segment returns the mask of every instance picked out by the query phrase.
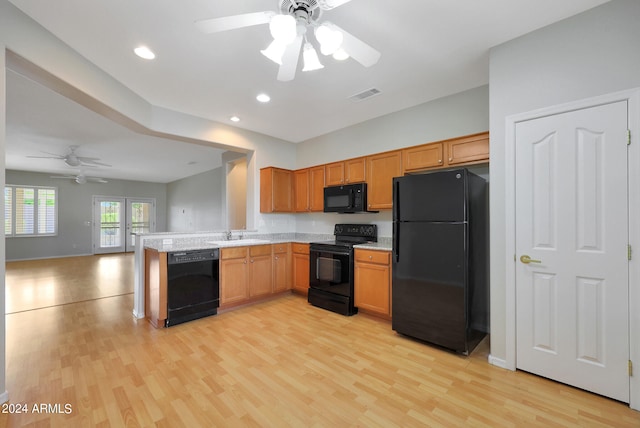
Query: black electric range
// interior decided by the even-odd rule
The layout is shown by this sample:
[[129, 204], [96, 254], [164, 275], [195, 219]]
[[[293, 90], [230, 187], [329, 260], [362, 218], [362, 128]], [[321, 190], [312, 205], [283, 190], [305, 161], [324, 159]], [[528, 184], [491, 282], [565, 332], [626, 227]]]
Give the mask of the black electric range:
[[354, 303], [354, 245], [370, 242], [377, 242], [377, 225], [367, 224], [336, 224], [334, 228], [335, 240], [320, 242], [314, 242], [310, 244], [310, 286], [308, 294], [308, 302], [315, 306], [348, 316], [358, 313]]

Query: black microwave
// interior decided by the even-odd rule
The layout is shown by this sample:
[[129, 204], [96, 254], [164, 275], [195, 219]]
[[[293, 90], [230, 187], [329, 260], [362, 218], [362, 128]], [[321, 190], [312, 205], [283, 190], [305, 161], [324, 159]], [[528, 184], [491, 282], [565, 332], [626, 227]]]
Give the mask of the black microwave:
[[324, 187], [324, 212], [348, 213], [369, 212], [377, 212], [375, 211], [368, 211], [367, 206], [367, 183], [352, 184], [339, 186]]

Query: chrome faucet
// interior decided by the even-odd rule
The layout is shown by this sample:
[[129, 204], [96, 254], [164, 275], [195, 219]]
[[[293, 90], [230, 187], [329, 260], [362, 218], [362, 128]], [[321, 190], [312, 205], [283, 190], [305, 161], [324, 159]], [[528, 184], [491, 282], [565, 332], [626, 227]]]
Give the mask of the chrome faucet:
[[226, 232], [226, 240], [231, 240], [232, 238], [232, 234], [231, 230], [230, 230]]

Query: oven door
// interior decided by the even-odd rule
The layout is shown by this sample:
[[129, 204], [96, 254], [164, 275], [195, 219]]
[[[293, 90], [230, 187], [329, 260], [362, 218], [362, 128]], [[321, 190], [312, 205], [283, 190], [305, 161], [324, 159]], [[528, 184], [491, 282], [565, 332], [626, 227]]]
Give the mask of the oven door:
[[340, 252], [338, 251], [326, 251], [313, 248], [310, 252], [310, 287], [319, 290], [348, 297], [351, 297], [353, 290], [353, 260], [351, 256], [351, 251]]

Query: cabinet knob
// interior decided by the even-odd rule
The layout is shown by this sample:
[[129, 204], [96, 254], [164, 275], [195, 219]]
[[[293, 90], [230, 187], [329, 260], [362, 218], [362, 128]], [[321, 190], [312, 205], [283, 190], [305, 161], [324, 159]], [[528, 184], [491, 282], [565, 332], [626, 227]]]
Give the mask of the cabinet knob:
[[450, 156], [449, 161], [452, 161], [452, 158]]
[[370, 254], [369, 259], [372, 260], [372, 255], [371, 256]]
[[247, 261], [245, 260], [242, 262], [245, 264], [247, 264]]
[[252, 263], [254, 263], [254, 260], [252, 259], [249, 261]]
[[442, 163], [442, 159], [439, 159], [438, 162], [441, 163]]
[[278, 256], [275, 256], [275, 259], [278, 260], [279, 259]]

